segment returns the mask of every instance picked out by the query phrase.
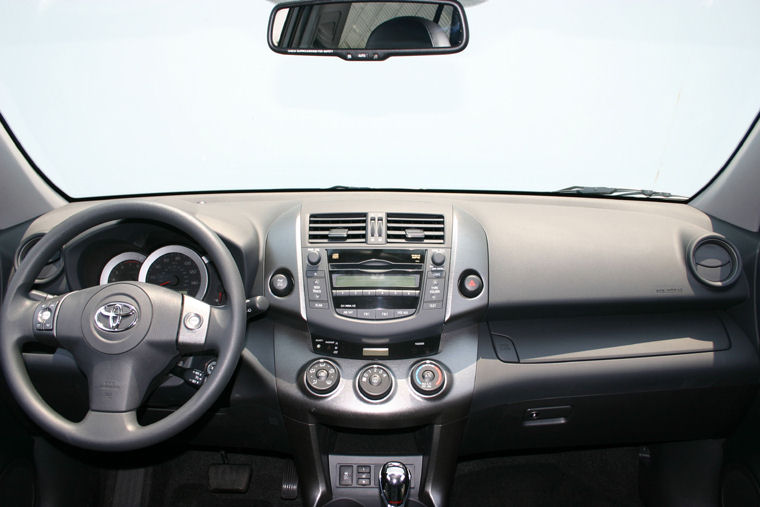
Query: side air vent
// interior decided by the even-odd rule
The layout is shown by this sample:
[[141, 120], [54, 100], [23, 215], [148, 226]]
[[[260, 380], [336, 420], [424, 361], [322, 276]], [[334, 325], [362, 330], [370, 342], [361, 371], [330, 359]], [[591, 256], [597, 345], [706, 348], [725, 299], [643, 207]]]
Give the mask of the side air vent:
[[367, 217], [366, 213], [335, 213], [331, 214], [314, 214], [309, 216], [309, 241], [312, 243], [327, 243], [331, 242], [354, 243], [364, 243], [366, 239]]
[[709, 235], [701, 238], [694, 242], [690, 248], [689, 259], [692, 271], [699, 281], [709, 286], [722, 288], [734, 284], [739, 278], [741, 271], [741, 258], [735, 246], [719, 236]]
[[444, 219], [443, 215], [405, 213], [387, 213], [387, 243], [444, 243]]
[[[35, 280], [35, 284], [43, 284], [48, 283], [55, 279], [63, 271], [63, 260], [59, 249], [42, 269]], [[42, 233], [28, 237], [25, 241], [16, 251], [14, 259], [14, 265], [16, 270], [18, 270], [25, 257], [43, 236]]]

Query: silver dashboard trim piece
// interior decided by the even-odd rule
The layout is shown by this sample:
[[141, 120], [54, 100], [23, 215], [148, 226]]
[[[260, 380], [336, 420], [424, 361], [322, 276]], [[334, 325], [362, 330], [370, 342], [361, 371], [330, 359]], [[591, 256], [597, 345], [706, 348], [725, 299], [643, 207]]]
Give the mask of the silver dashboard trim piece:
[[[183, 295], [183, 303], [177, 339], [177, 344], [185, 348], [195, 350], [202, 350], [205, 344], [209, 323], [210, 311], [211, 309], [209, 305], [190, 296]], [[185, 319], [192, 314], [196, 314], [200, 316], [201, 322], [200, 326], [194, 329], [188, 327], [185, 323]]]
[[296, 249], [297, 253], [296, 257], [297, 271], [295, 275], [296, 279], [295, 287], [298, 287], [298, 295], [300, 315], [305, 322], [307, 319], [305, 301], [306, 295], [305, 284], [303, 278], [303, 266], [302, 257], [303, 253], [302, 249], [301, 232], [301, 209], [299, 208], [296, 217], [294, 230], [296, 238]]
[[140, 253], [132, 251], [124, 252], [115, 256], [107, 262], [101, 272], [99, 283], [102, 285], [109, 283], [108, 280], [113, 269], [119, 264], [123, 262], [132, 260], [144, 263], [146, 259], [146, 256]]
[[138, 281], [147, 283], [147, 275], [153, 263], [159, 258], [168, 253], [177, 253], [184, 254], [194, 262], [199, 270], [201, 280], [198, 291], [194, 294], [189, 295], [200, 300], [205, 297], [208, 287], [208, 270], [206, 264], [201, 256], [195, 251], [187, 247], [180, 245], [167, 245], [152, 252], [144, 261], [139, 273]]
[[455, 271], [458, 243], [458, 217], [452, 208], [451, 219], [451, 252], [448, 267], [448, 291], [446, 297], [445, 311], [444, 318], [444, 323], [450, 320], [452, 309], [453, 294], [456, 289], [456, 278]]

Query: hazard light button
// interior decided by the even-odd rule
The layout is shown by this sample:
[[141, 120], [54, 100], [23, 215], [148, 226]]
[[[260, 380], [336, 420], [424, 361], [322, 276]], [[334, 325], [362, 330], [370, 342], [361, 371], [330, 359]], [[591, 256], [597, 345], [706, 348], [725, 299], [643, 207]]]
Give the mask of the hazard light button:
[[462, 277], [460, 280], [459, 287], [460, 293], [465, 297], [470, 298], [474, 298], [481, 294], [483, 290], [483, 280], [477, 273], [471, 272]]

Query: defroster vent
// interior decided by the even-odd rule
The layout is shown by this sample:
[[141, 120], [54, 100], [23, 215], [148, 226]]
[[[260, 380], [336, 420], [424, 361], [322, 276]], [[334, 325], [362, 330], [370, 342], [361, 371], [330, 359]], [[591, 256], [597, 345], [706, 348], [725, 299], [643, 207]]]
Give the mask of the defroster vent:
[[430, 214], [401, 213], [387, 213], [387, 243], [444, 243], [444, 215]]
[[309, 218], [309, 241], [312, 243], [328, 243], [332, 242], [341, 243], [364, 243], [366, 239], [367, 217], [367, 213], [332, 213], [328, 214], [312, 214]]

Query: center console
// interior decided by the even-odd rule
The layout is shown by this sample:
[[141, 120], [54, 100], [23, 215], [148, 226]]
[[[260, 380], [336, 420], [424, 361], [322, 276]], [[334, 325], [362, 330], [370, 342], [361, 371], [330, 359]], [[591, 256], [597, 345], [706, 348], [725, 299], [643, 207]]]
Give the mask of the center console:
[[293, 446], [308, 451], [295, 453], [306, 505], [350, 505], [350, 500], [363, 505], [381, 504], [379, 471], [383, 463], [401, 463], [407, 467], [411, 481], [409, 505], [443, 505], [456, 465], [458, 444], [473, 393], [478, 336], [483, 331], [479, 320], [487, 306], [488, 257], [485, 234], [479, 224], [461, 210], [439, 207], [440, 213], [430, 214], [431, 204], [419, 205], [426, 213], [384, 202], [385, 211], [357, 210], [358, 205], [337, 204], [328, 210], [312, 208], [305, 202], [302, 208], [289, 211], [276, 220], [267, 236], [265, 258], [266, 294], [272, 303], [275, 365], [278, 397]]

